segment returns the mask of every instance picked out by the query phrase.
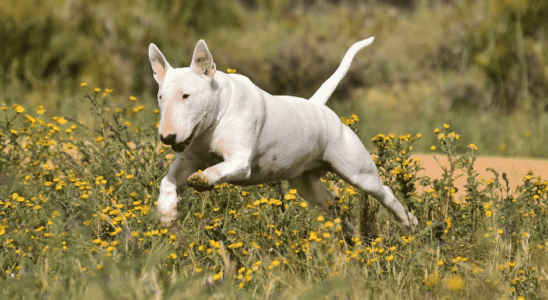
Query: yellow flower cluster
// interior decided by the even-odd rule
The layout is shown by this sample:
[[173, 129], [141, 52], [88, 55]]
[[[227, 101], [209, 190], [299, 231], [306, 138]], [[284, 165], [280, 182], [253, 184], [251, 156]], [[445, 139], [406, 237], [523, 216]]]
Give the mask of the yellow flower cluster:
[[355, 124], [353, 123], [359, 122], [359, 117], [357, 115], [353, 114], [352, 114], [350, 118], [348, 119], [344, 117], [342, 117], [340, 118], [342, 123], [349, 126]]

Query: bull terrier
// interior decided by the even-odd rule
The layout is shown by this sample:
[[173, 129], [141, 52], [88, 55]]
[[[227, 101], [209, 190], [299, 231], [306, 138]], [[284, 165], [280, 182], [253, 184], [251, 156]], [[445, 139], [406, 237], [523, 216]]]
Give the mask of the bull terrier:
[[[347, 182], [378, 200], [405, 230], [414, 230], [417, 220], [396, 198], [390, 188], [381, 183], [375, 163], [356, 134], [329, 108], [325, 104], [340, 81], [347, 72], [356, 53], [373, 42], [374, 36], [354, 44], [347, 52], [337, 70], [318, 90], [310, 99], [291, 96], [273, 96], [258, 87], [247, 77], [237, 74], [226, 74], [217, 70], [211, 54], [205, 42], [200, 39], [195, 48], [190, 67], [172, 68], [158, 48], [152, 43], [149, 48], [149, 56], [154, 78], [160, 86], [157, 96], [161, 117], [158, 129], [159, 137], [163, 143], [172, 147], [176, 155], [167, 175], [161, 181], [157, 210], [161, 224], [166, 227], [173, 226], [178, 217], [177, 208], [177, 189], [188, 185], [199, 191], [207, 190], [218, 184], [226, 182], [235, 185], [246, 186], [287, 180], [303, 199], [329, 212], [328, 201], [335, 201], [336, 195], [325, 187], [321, 181], [322, 174], [326, 171], [333, 172]], [[348, 234], [355, 235], [357, 231], [348, 220], [343, 220], [343, 227]]]

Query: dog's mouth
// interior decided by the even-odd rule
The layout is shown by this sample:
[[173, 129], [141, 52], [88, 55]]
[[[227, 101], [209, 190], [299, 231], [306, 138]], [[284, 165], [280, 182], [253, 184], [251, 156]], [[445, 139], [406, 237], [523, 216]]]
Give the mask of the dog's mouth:
[[198, 127], [200, 124], [200, 122], [198, 122], [193, 129], [190, 136], [182, 142], [172, 145], [172, 149], [177, 153], [180, 153], [184, 151], [192, 142], [196, 134]]

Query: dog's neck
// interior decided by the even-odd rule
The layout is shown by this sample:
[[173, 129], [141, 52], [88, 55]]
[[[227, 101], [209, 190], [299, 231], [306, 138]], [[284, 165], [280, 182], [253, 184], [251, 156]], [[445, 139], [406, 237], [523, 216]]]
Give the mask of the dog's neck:
[[230, 103], [231, 95], [238, 92], [230, 82], [232, 79], [225, 73], [217, 71], [213, 80], [211, 83], [211, 93], [209, 97], [208, 106], [203, 109], [208, 112], [204, 116], [203, 123], [202, 125], [205, 131], [213, 125], [214, 127], [220, 121], [227, 112], [235, 108], [233, 107], [234, 103]]

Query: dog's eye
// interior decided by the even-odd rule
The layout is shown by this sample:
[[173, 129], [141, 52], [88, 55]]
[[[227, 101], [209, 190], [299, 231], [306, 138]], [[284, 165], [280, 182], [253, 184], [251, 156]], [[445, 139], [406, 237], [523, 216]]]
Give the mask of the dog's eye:
[[182, 98], [185, 99], [186, 99], [191, 95], [187, 94], [183, 94]]

